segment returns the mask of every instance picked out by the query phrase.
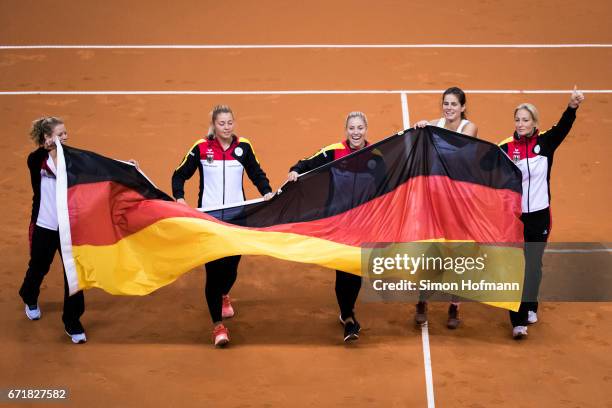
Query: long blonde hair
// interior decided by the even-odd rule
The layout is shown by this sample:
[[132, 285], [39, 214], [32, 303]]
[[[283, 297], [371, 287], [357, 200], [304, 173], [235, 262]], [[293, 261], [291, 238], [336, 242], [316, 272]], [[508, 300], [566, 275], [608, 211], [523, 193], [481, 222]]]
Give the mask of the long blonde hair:
[[208, 131], [208, 138], [211, 139], [214, 137], [214, 124], [219, 114], [224, 113], [228, 113], [232, 115], [232, 118], [234, 118], [234, 114], [231, 108], [227, 105], [217, 105], [213, 107], [213, 109], [210, 114], [211, 118]]

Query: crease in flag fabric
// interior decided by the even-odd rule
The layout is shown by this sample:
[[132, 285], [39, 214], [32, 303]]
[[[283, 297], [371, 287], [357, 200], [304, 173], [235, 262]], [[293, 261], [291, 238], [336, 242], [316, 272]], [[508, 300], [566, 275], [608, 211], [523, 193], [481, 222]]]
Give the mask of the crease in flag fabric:
[[[495, 144], [434, 127], [421, 128], [406, 130], [300, 176], [296, 182], [286, 184], [272, 200], [238, 205], [204, 213], [178, 203], [158, 188], [133, 165], [69, 146], [58, 145], [58, 161], [57, 202], [63, 260], [71, 293], [87, 288], [98, 287], [112, 294], [144, 295], [169, 284], [188, 271], [209, 261], [231, 255], [265, 255], [291, 261], [315, 264], [356, 274], [362, 274], [362, 248], [373, 243], [438, 242], [506, 243], [514, 260], [522, 259], [522, 249], [515, 244], [523, 242], [523, 226], [521, 222], [521, 172]], [[516, 260], [515, 272], [523, 274], [522, 265]]]

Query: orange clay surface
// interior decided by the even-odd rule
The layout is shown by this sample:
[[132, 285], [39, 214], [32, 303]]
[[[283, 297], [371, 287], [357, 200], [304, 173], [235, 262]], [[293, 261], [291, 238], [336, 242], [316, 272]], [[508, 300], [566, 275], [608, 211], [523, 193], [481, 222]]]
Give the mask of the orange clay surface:
[[[170, 175], [193, 142], [204, 134], [212, 105], [229, 103], [237, 114], [238, 134], [250, 138], [274, 188], [281, 185], [292, 163], [343, 137], [343, 119], [349, 111], [362, 110], [369, 116], [369, 139], [374, 142], [403, 128], [400, 94], [346, 95], [58, 95], [0, 96], [1, 149], [0, 176], [0, 246], [3, 259], [0, 269], [0, 388], [69, 388], [69, 406], [228, 406], [232, 407], [289, 406], [361, 406], [426, 407], [427, 403], [421, 333], [412, 322], [413, 305], [358, 303], [356, 313], [364, 329], [358, 344], [344, 346], [335, 303], [333, 270], [261, 257], [243, 257], [233, 294], [237, 316], [228, 323], [232, 344], [224, 351], [211, 347], [211, 325], [203, 297], [203, 270], [192, 271], [171, 285], [145, 297], [114, 297], [96, 289], [87, 292], [83, 320], [90, 341], [81, 347], [70, 344], [61, 324], [62, 272], [58, 257], [44, 282], [40, 299], [43, 317], [38, 323], [26, 320], [17, 292], [28, 263], [27, 229], [31, 206], [31, 190], [25, 159], [33, 148], [27, 136], [30, 122], [41, 115], [58, 115], [65, 119], [72, 145], [120, 159], [133, 159], [162, 190], [170, 192]], [[544, 1], [380, 2], [181, 1], [177, 2], [59, 2], [47, 1], [0, 2], [0, 43], [6, 45], [75, 44], [229, 44], [612, 43], [610, 1]], [[0, 91], [167, 90], [227, 91], [444, 89], [455, 84], [467, 89], [571, 89], [576, 82], [581, 89], [612, 89], [612, 49], [429, 49], [177, 50], [0, 50]], [[446, 304], [431, 304], [429, 328], [435, 400], [438, 407], [612, 407], [612, 303], [542, 303], [539, 323], [529, 329], [529, 340], [512, 342], [507, 311], [469, 302], [461, 307], [462, 324], [456, 332], [445, 329]], [[610, 218], [612, 135], [611, 94], [587, 94], [572, 132], [556, 154], [552, 178], [553, 241], [612, 242]], [[540, 107], [542, 128], [552, 125], [561, 115], [570, 95], [514, 95], [468, 94], [468, 116], [478, 125], [480, 137], [497, 142], [512, 134], [514, 106], [527, 100]], [[439, 117], [439, 95], [407, 95], [411, 122]], [[544, 279], [554, 279], [555, 263], [564, 259], [545, 257]], [[196, 205], [197, 177], [186, 186], [188, 203]], [[256, 198], [255, 190], [246, 179], [247, 197]]]

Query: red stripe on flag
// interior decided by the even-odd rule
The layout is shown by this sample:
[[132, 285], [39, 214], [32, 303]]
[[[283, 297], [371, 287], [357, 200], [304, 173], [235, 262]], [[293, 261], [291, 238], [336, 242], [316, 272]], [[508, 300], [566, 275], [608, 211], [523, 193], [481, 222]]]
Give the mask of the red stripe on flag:
[[263, 229], [284, 232], [288, 232], [317, 237], [354, 246], [361, 246], [366, 243], [383, 242], [408, 242], [443, 238], [449, 240], [473, 240], [479, 242], [502, 242], [514, 243], [523, 241], [523, 227], [519, 217], [521, 213], [521, 195], [509, 190], [494, 189], [476, 184], [454, 181], [444, 176], [423, 176], [410, 179], [393, 191], [353, 209], [338, 215], [318, 220], [301, 223], [280, 225]]
[[200, 218], [214, 220], [214, 218], [181, 204], [169, 201], [145, 199], [141, 194], [122, 185], [109, 181], [95, 183], [79, 184], [68, 189], [68, 203], [72, 243], [74, 245], [110, 245], [160, 220], [171, 217], [181, 217]]
[[[454, 181], [444, 176], [414, 177], [391, 192], [341, 214], [317, 220], [277, 225], [264, 228], [251, 228], [257, 230], [292, 233], [324, 239], [352, 246], [359, 246], [372, 242], [407, 242], [443, 238], [449, 240], [472, 240], [480, 242], [522, 242], [520, 195], [508, 190], [494, 189], [471, 183]], [[177, 203], [159, 200], [146, 200], [136, 192], [113, 182], [74, 185], [68, 190], [68, 199], [73, 245], [108, 245], [166, 218], [175, 217], [197, 218], [220, 222], [212, 217]]]

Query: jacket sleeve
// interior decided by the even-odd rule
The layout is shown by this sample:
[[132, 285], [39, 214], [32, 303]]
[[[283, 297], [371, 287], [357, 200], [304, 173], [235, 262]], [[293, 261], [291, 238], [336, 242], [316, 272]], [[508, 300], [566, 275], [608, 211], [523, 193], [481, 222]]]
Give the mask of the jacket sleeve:
[[309, 158], [298, 161], [295, 165], [290, 168], [290, 171], [294, 171], [298, 173], [298, 174], [302, 174], [331, 162], [334, 160], [334, 155], [333, 150], [329, 150], [321, 149], [319, 152]]
[[540, 134], [540, 137], [543, 143], [547, 146], [550, 151], [554, 151], [564, 140], [569, 133], [575, 120], [577, 108], [575, 109], [568, 106], [566, 110], [563, 113], [558, 123], [548, 130]]
[[31, 183], [33, 195], [32, 200], [31, 225], [35, 223], [37, 218], [40, 205], [40, 199], [41, 195], [40, 191], [41, 181], [40, 171], [42, 162], [46, 156], [46, 149], [40, 148], [28, 155], [27, 164], [30, 174]]
[[507, 156], [508, 154], [508, 143], [506, 142], [501, 144], [500, 143], [499, 147]]
[[175, 199], [179, 199], [184, 198], [184, 185], [186, 181], [192, 177], [199, 165], [199, 144], [196, 144], [185, 156], [181, 164], [177, 167], [172, 176], [172, 194]]
[[40, 167], [43, 157], [40, 151], [43, 149], [38, 149], [30, 154], [27, 159], [27, 164], [30, 174], [32, 190], [35, 194], [40, 184]]
[[266, 174], [260, 165], [257, 159], [254, 151], [252, 146], [249, 142], [247, 149], [246, 147], [247, 154], [243, 165], [246, 171], [249, 178], [257, 188], [261, 195], [264, 195], [272, 191], [269, 181]]

